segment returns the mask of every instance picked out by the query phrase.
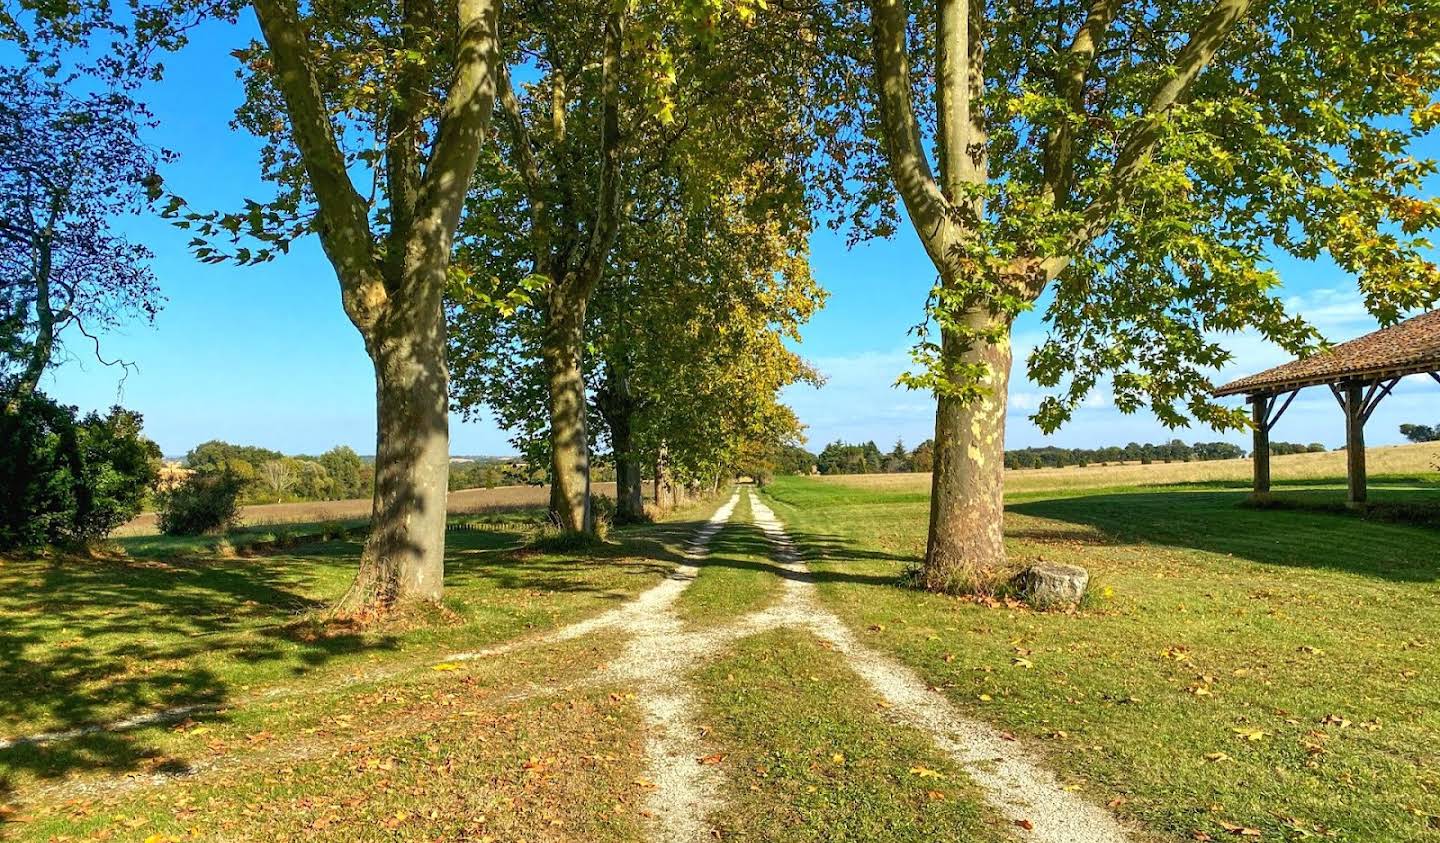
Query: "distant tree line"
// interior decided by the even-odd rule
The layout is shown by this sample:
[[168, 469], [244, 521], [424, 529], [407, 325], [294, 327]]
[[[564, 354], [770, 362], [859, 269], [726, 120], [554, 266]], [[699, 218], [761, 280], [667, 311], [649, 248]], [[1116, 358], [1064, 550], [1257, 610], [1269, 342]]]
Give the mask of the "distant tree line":
[[348, 446], [337, 446], [317, 456], [302, 455], [288, 456], [277, 451], [257, 446], [237, 445], [218, 440], [211, 440], [197, 446], [186, 454], [184, 466], [199, 475], [227, 475], [238, 481], [240, 503], [266, 503], [313, 500], [335, 500], [368, 496], [373, 492], [374, 468]]
[[477, 458], [471, 461], [453, 462], [449, 474], [449, 489], [491, 488], [514, 485], [544, 485], [547, 481], [547, 466], [513, 458]]
[[[1177, 439], [1163, 444], [1138, 443], [1089, 449], [1048, 446], [1005, 451], [1005, 467], [1011, 469], [1081, 467], [1094, 464], [1131, 462], [1143, 464], [1238, 459], [1249, 455], [1245, 449], [1227, 442], [1200, 442], [1189, 444]], [[899, 440], [889, 452], [882, 452], [874, 441], [861, 443], [831, 442], [817, 456], [795, 446], [785, 450], [777, 462], [776, 474], [847, 474], [929, 472], [933, 466], [933, 440], [926, 440], [910, 451]], [[1272, 441], [1270, 450], [1273, 455], [1319, 452], [1327, 450], [1321, 443], [1304, 444]]]
[[1402, 424], [1399, 428], [1400, 433], [1413, 443], [1420, 443], [1440, 441], [1440, 425], [1434, 426], [1411, 424]]

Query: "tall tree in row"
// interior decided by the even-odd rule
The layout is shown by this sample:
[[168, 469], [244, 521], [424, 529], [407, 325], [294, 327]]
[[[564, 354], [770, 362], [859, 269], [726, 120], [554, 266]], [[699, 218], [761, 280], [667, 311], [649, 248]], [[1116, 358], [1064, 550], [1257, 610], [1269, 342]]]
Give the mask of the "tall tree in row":
[[[1031, 378], [1058, 390], [1036, 413], [1040, 426], [1050, 430], [1065, 421], [1079, 401], [1107, 379], [1122, 412], [1149, 406], [1167, 424], [1242, 425], [1242, 414], [1211, 403], [1206, 373], [1232, 359], [1217, 335], [1249, 327], [1294, 353], [1313, 348], [1319, 336], [1271, 294], [1279, 282], [1267, 255], [1330, 259], [1357, 277], [1370, 309], [1384, 322], [1437, 300], [1440, 278], [1420, 236], [1440, 223], [1440, 200], [1423, 198], [1422, 182], [1436, 167], [1415, 157], [1414, 141], [1440, 122], [1440, 15], [1418, 0], [1181, 0], [1025, 0], [871, 0], [863, 11], [833, 8], [842, 24], [869, 31], [869, 68], [834, 52], [842, 69], [867, 75], [874, 105], [840, 121], [881, 139], [878, 151], [860, 142], [840, 151], [859, 162], [879, 159], [938, 275], [929, 314], [941, 336], [916, 347], [918, 370], [904, 380], [937, 395], [934, 477], [924, 582], [934, 589], [983, 588], [1002, 567], [1002, 467], [1012, 319], [1043, 301], [1052, 334], [1028, 361]], [[863, 229], [888, 234], [897, 213], [871, 180], [868, 208], [854, 214]]]
[[819, 378], [785, 343], [799, 340], [799, 329], [822, 304], [825, 296], [810, 274], [808, 260], [809, 214], [796, 178], [768, 164], [755, 164], [724, 193], [707, 204], [647, 208], [620, 250], [621, 257], [597, 297], [596, 347], [604, 368], [594, 401], [614, 452], [619, 488], [617, 514], [636, 518], [642, 513], [640, 479], [643, 468], [652, 468], [659, 503], [668, 484], [713, 478], [726, 469], [742, 447], [786, 444], [800, 432], [792, 412], [778, 403], [778, 392], [794, 383]]
[[[348, 2], [303, 5], [295, 0], [253, 0], [263, 39], [240, 51], [247, 96], [236, 121], [264, 140], [262, 175], [277, 186], [277, 196], [268, 203], [248, 202], [245, 212], [224, 214], [191, 212], [174, 196], [166, 210], [198, 235], [192, 244], [201, 260], [254, 263], [272, 259], [298, 237], [315, 232], [338, 278], [341, 306], [363, 339], [376, 377], [377, 437], [372, 519], [357, 578], [338, 606], [343, 613], [378, 614], [410, 600], [437, 600], [442, 594], [448, 455], [448, 379], [443, 297], [450, 270], [452, 242], [490, 125], [501, 66], [497, 0], [458, 0], [453, 6], [420, 0], [382, 7]], [[222, 251], [226, 237], [258, 239], [262, 247]], [[174, 38], [184, 34], [173, 20]]]
[[[546, 379], [547, 418], [537, 427], [547, 431], [554, 515], [565, 530], [589, 531], [589, 435], [585, 350], [590, 301], [616, 260], [615, 247], [622, 233], [659, 198], [685, 210], [703, 209], [714, 191], [725, 191], [749, 162], [768, 155], [787, 165], [802, 158], [808, 141], [796, 133], [794, 116], [783, 107], [798, 88], [770, 88], [785, 80], [764, 71], [780, 68], [794, 74], [779, 27], [755, 28], [752, 9], [741, 3], [718, 18], [695, 22], [657, 7], [619, 7], [583, 2], [523, 6], [517, 11], [512, 62], [525, 71], [523, 81], [502, 85], [503, 131], [491, 191], [477, 191], [476, 237], [481, 279], [508, 277], [534, 294], [540, 306], [522, 315], [539, 317], [539, 362]], [[606, 396], [627, 400], [623, 364], [608, 369]], [[496, 267], [519, 257], [529, 272], [521, 279], [511, 266]], [[735, 101], [752, 104], [742, 117], [732, 108]], [[519, 380], [494, 384], [509, 393]], [[500, 354], [516, 346], [500, 341]]]

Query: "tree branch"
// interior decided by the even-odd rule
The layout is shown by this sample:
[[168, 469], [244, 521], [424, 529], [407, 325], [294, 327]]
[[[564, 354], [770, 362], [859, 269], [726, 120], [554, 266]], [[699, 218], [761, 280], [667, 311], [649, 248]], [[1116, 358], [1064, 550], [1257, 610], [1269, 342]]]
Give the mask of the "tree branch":
[[391, 225], [387, 238], [386, 269], [392, 285], [403, 270], [405, 240], [413, 220], [420, 176], [418, 137], [421, 127], [420, 113], [426, 92], [423, 65], [411, 59], [410, 53], [424, 50], [426, 46], [422, 38], [425, 23], [436, 16], [432, 0], [401, 0], [402, 16], [401, 30], [402, 68], [396, 81], [396, 94], [386, 114], [384, 162], [386, 185], [390, 208]]
[[[443, 107], [435, 141], [422, 179], [408, 252], [412, 254], [429, 254], [438, 258], [448, 258], [452, 241], [493, 112], [500, 64], [498, 33], [499, 0], [459, 0], [459, 31], [455, 60], [456, 71]], [[442, 273], [438, 278], [427, 275], [428, 283], [444, 285]]]
[[1220, 0], [1193, 33], [1176, 59], [1173, 74], [1166, 77], [1152, 95], [1147, 107], [1119, 151], [1104, 190], [1091, 201], [1084, 211], [1082, 224], [1076, 227], [1063, 254], [1046, 258], [1030, 272], [1032, 285], [1037, 283], [1040, 287], [1057, 277], [1071, 262], [1078, 251], [1105, 232], [1120, 205], [1128, 195], [1159, 139], [1163, 123], [1169, 111], [1185, 94], [1198, 75], [1210, 62], [1225, 39], [1248, 10], [1253, 0]]
[[1057, 93], [1066, 104], [1068, 111], [1048, 134], [1045, 143], [1043, 165], [1043, 191], [1053, 206], [1062, 205], [1068, 198], [1073, 171], [1073, 153], [1074, 119], [1083, 117], [1084, 110], [1083, 97], [1087, 75], [1121, 5], [1120, 0], [1093, 0], [1086, 17], [1061, 59], [1062, 63], [1056, 83]]
[[620, 178], [619, 81], [623, 31], [622, 12], [610, 11], [605, 22], [602, 68], [602, 120], [600, 141], [602, 154], [595, 218], [580, 270], [581, 295], [587, 297], [599, 278], [619, 228]]
[[906, 33], [908, 14], [904, 0], [871, 0], [873, 62], [877, 79], [882, 128], [891, 174], [913, 224], [927, 252], [937, 268], [946, 266], [949, 260], [947, 252], [953, 238], [949, 203], [936, 182], [923, 148], [920, 129], [911, 100], [911, 84]]
[[519, 173], [524, 184], [531, 217], [531, 236], [534, 270], [538, 274], [548, 275], [551, 262], [550, 247], [550, 232], [545, 196], [531, 135], [525, 123], [523, 111], [515, 94], [508, 68], [502, 63], [498, 70], [500, 77], [498, 86], [500, 101], [512, 139], [513, 165]]
[[343, 306], [353, 323], [367, 336], [388, 307], [388, 296], [380, 270], [373, 256], [375, 244], [368, 221], [368, 209], [351, 182], [321, 90], [310, 63], [310, 48], [294, 0], [254, 0], [253, 4], [276, 71], [276, 77], [289, 116], [293, 136], [318, 204], [319, 239], [335, 270], [341, 286]]

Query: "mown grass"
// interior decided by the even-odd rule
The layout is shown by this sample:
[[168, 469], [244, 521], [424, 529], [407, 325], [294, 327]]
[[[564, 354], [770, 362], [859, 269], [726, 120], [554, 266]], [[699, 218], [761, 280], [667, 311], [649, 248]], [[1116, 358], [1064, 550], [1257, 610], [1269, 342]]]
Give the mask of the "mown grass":
[[782, 585], [770, 556], [771, 548], [763, 533], [754, 525], [749, 496], [742, 494], [729, 522], [712, 538], [696, 579], [681, 595], [675, 606], [677, 612], [689, 625], [706, 625], [726, 622], [764, 608], [775, 600]]
[[[246, 558], [207, 553], [198, 542], [156, 559], [149, 539], [125, 540], [134, 553], [100, 558], [24, 558], [0, 560], [0, 739], [79, 728], [182, 706], [199, 706], [197, 718], [219, 710], [226, 718], [288, 689], [343, 684], [377, 671], [424, 670], [437, 658], [555, 627], [609, 607], [658, 582], [678, 558], [678, 547], [713, 505], [706, 500], [676, 513], [665, 523], [616, 531], [611, 542], [579, 554], [537, 551], [514, 523], [479, 521], [475, 528], [450, 532], [447, 543], [447, 592], [441, 608], [358, 629], [325, 621], [325, 609], [351, 582], [360, 550], [359, 537], [315, 543]], [[22, 743], [0, 750], [0, 805], [38, 783], [76, 776], [144, 770], [167, 753], [166, 726], [97, 734], [44, 745]]]
[[721, 839], [776, 841], [834, 841], [1005, 840], [1004, 821], [983, 808], [978, 791], [922, 734], [887, 721], [880, 700], [858, 681], [842, 659], [806, 633], [781, 630], [747, 638], [701, 671], [697, 679], [705, 691], [713, 741], [729, 750], [721, 763], [729, 777], [725, 806], [715, 820]]
[[823, 598], [858, 628], [884, 628], [867, 639], [909, 663], [964, 710], [1011, 731], [1046, 754], [1060, 775], [1152, 834], [1221, 839], [1253, 830], [1267, 839], [1422, 840], [1440, 837], [1440, 653], [1433, 634], [1440, 617], [1440, 531], [1317, 512], [1242, 509], [1243, 492], [1117, 489], [1015, 494], [1007, 513], [1007, 549], [1017, 565], [1040, 559], [1085, 565], [1091, 572], [1099, 608], [1077, 614], [1046, 614], [920, 593], [897, 585], [900, 573], [922, 555], [928, 511], [924, 494], [796, 479], [781, 479], [764, 490], [817, 572]]
[[[633, 699], [605, 688], [578, 683], [614, 652], [615, 640], [599, 637], [546, 649], [520, 652], [443, 671], [425, 670], [398, 678], [300, 694], [239, 709], [224, 716], [196, 718], [156, 734], [141, 771], [170, 777], [166, 780], [109, 778], [44, 799], [24, 812], [24, 822], [5, 826], [21, 839], [148, 840], [639, 840], [643, 752]], [[528, 675], [541, 685], [515, 681]]]

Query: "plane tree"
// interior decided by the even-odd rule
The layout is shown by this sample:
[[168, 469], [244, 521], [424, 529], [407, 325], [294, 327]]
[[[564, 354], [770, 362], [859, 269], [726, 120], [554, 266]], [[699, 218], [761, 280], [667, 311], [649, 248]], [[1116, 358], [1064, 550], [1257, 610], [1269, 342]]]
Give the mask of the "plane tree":
[[301, 237], [316, 235], [338, 279], [340, 305], [360, 335], [375, 372], [377, 432], [372, 517], [356, 580], [337, 607], [343, 614], [381, 614], [410, 601], [438, 601], [443, 589], [444, 526], [448, 467], [448, 380], [443, 295], [451, 268], [451, 246], [490, 126], [501, 62], [498, 1], [462, 0], [449, 4], [421, 1], [390, 6], [345, 2], [317, 4], [288, 0], [256, 0], [247, 4], [228, 2], [141, 4], [136, 16], [152, 46], [179, 48], [191, 24], [208, 16], [233, 20], [253, 12], [261, 37], [236, 51], [246, 96], [233, 122], [261, 139], [260, 176], [274, 187], [274, 196], [232, 212], [198, 210], [171, 193], [162, 209], [195, 236], [190, 244], [201, 261], [255, 264], [275, 259]]
[[828, 5], [833, 31], [855, 37], [829, 41], [833, 85], [849, 89], [858, 107], [833, 113], [833, 195], [845, 198], [854, 237], [892, 234], [901, 222], [895, 195], [937, 274], [908, 385], [937, 395], [930, 528], [922, 581], [939, 590], [984, 589], [1004, 569], [1002, 472], [1013, 319], [1030, 308], [1042, 308], [1050, 335], [1026, 361], [1031, 379], [1053, 389], [1033, 418], [1052, 431], [1095, 389], [1108, 389], [1124, 413], [1147, 408], [1172, 427], [1197, 420], [1220, 428], [1246, 424], [1242, 412], [1211, 402], [1209, 372], [1232, 361], [1224, 335], [1248, 329], [1298, 355], [1316, 347], [1321, 337], [1279, 299], [1275, 256], [1332, 261], [1355, 278], [1368, 307], [1383, 323], [1435, 302], [1440, 279], [1424, 236], [1440, 222], [1440, 203], [1423, 189], [1436, 167], [1415, 146], [1440, 120], [1440, 16], [1417, 0], [1189, 0], [1161, 3], [1144, 0], [871, 0], [862, 6]]
[[[616, 255], [617, 243], [645, 226], [643, 216], [663, 202], [676, 213], [702, 213], [758, 160], [778, 161], [781, 185], [792, 186], [812, 144], [792, 115], [796, 85], [784, 85], [802, 69], [805, 57], [785, 48], [793, 35], [771, 20], [762, 25], [754, 7], [741, 2], [698, 20], [663, 14], [648, 6], [603, 8], [575, 3], [519, 6], [509, 56], [514, 70], [500, 86], [501, 129], [496, 153], [480, 163], [491, 174], [472, 197], [475, 225], [466, 231], [468, 271], [452, 297], [458, 311], [469, 311], [472, 291], [487, 303], [501, 290], [533, 300], [535, 304], [497, 322], [484, 312], [466, 329], [455, 359], [476, 363], [476, 371], [543, 374], [544, 392], [536, 392], [534, 377], [472, 378], [522, 400], [488, 399], [482, 391], [462, 390], [461, 405], [474, 406], [488, 402], [551, 469], [551, 509], [563, 530], [586, 531], [592, 528], [589, 500], [593, 384], [587, 382], [589, 309], [608, 272], [625, 259]], [[628, 400], [623, 361], [607, 369], [605, 398]], [[544, 419], [530, 411], [536, 398], [544, 401]], [[542, 450], [531, 436], [541, 431], [548, 438]], [[803, 191], [791, 190], [792, 199], [803, 202]]]

